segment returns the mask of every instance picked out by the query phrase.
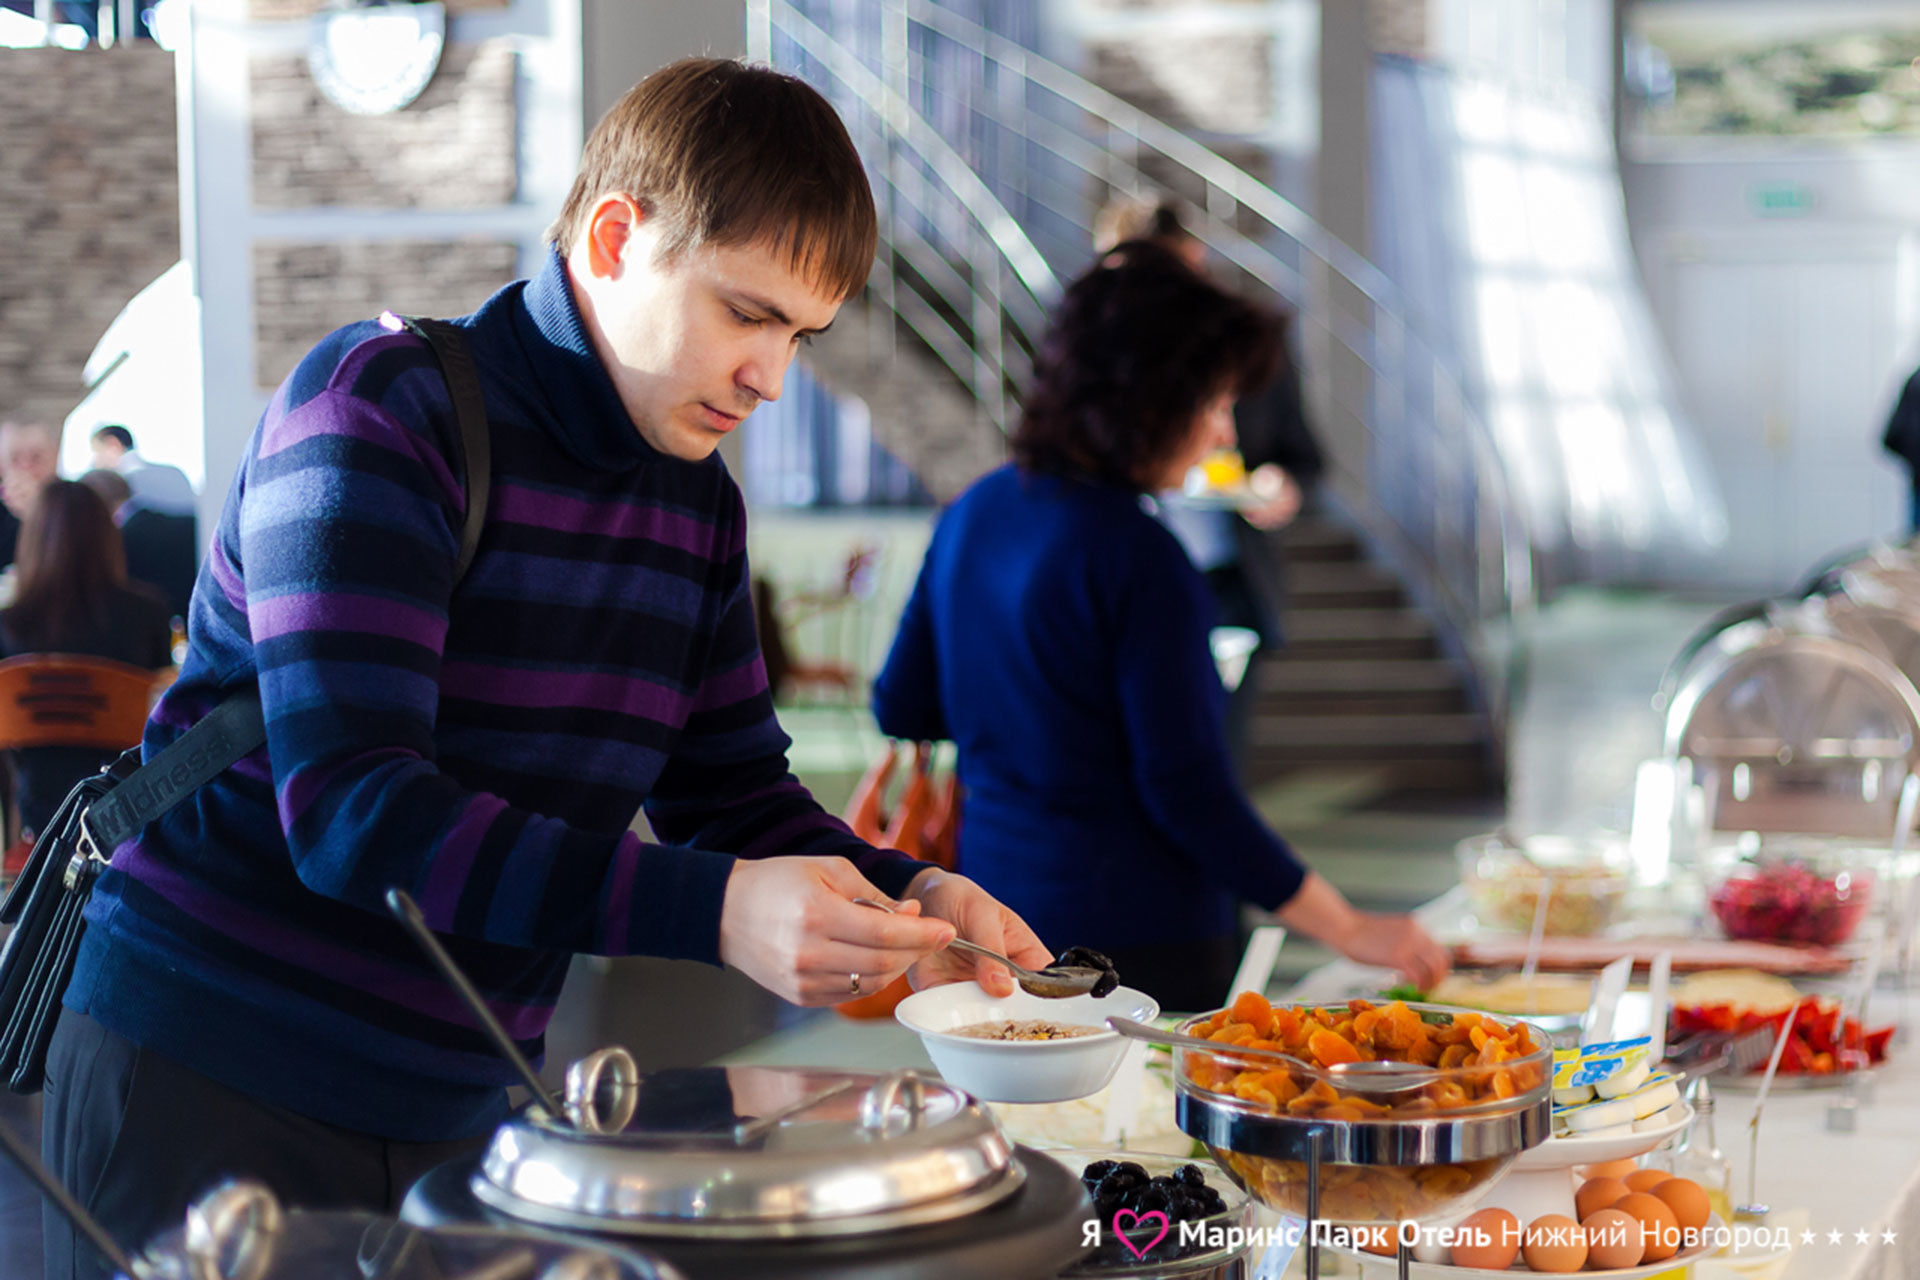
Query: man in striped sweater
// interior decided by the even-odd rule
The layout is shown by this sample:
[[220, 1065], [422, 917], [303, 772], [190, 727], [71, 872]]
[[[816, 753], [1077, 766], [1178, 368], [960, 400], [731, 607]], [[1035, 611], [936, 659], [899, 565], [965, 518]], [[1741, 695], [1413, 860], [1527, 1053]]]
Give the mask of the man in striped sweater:
[[[57, 1173], [127, 1246], [177, 1221], [188, 1200], [225, 1174], [258, 1176], [293, 1204], [392, 1209], [418, 1172], [480, 1141], [503, 1116], [510, 1072], [381, 904], [388, 886], [407, 888], [526, 1053], [536, 1056], [571, 953], [648, 954], [730, 964], [788, 1000], [819, 1005], [874, 990], [913, 965], [921, 982], [972, 976], [941, 948], [958, 932], [1032, 965], [1049, 958], [1026, 925], [966, 879], [863, 844], [817, 805], [789, 772], [750, 613], [742, 497], [713, 449], [759, 402], [776, 398], [793, 353], [864, 283], [877, 239], [871, 195], [845, 130], [824, 101], [797, 80], [727, 62], [689, 59], [643, 81], [595, 128], [544, 267], [459, 321], [480, 373], [492, 439], [492, 489], [476, 559], [456, 586], [453, 572], [466, 503], [449, 392], [431, 351], [415, 337], [370, 321], [331, 334], [280, 387], [248, 445], [192, 598], [189, 656], [145, 734], [149, 760], [233, 690], [258, 685], [269, 741], [117, 851], [89, 906], [87, 930], [49, 1057], [44, 1151]], [[49, 1221], [49, 1278], [97, 1274], [84, 1246]], [[628, 829], [642, 805], [662, 844], [642, 843]], [[854, 907], [860, 895], [900, 901], [897, 916]], [[1007, 977], [990, 965], [980, 979], [1004, 992]]]

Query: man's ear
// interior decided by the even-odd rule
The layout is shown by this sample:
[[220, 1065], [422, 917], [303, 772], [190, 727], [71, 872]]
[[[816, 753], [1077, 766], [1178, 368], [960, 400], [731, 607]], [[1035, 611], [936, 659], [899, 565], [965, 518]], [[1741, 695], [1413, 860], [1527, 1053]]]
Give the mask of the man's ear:
[[647, 215], [633, 198], [623, 193], [613, 192], [604, 195], [596, 201], [589, 215], [584, 234], [587, 266], [590, 274], [596, 278], [619, 279], [637, 229]]

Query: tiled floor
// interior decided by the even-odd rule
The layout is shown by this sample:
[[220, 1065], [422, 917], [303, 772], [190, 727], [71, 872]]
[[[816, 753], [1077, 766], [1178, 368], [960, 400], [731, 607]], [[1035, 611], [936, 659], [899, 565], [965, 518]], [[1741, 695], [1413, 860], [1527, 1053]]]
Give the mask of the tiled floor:
[[[1382, 805], [1351, 775], [1327, 773], [1297, 778], [1255, 797], [1262, 810], [1308, 860], [1363, 906], [1402, 910], [1425, 901], [1455, 882], [1452, 848], [1460, 838], [1505, 822], [1520, 830], [1561, 829], [1576, 825], [1623, 825], [1636, 764], [1659, 749], [1661, 727], [1649, 701], [1668, 659], [1719, 604], [1622, 593], [1572, 592], [1543, 612], [1533, 625], [1528, 690], [1512, 737], [1513, 783], [1506, 812], [1483, 807]], [[665, 962], [582, 962], [550, 1044], [549, 1061], [563, 1061], [593, 1045], [615, 1040], [634, 1045], [647, 1064], [715, 1056], [793, 1016], [733, 974]], [[856, 715], [828, 709], [788, 717], [796, 768], [830, 807], [841, 806], [877, 741]], [[0, 1277], [27, 1280], [40, 1272], [34, 1195], [11, 1170], [0, 1166]], [[1290, 940], [1282, 952], [1282, 971], [1294, 975], [1319, 962], [1324, 954], [1304, 940]], [[20, 1128], [29, 1112], [0, 1106], [0, 1121]], [[688, 1042], [688, 1027], [700, 1030], [698, 1046]]]

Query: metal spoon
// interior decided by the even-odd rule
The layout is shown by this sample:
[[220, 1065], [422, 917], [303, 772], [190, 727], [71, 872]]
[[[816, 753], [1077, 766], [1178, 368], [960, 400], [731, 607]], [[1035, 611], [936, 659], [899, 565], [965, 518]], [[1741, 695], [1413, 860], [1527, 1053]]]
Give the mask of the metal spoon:
[[[1043, 999], [1061, 999], [1086, 994], [1105, 976], [1102, 970], [1080, 966], [1053, 966], [1037, 971], [1030, 970], [995, 952], [956, 936], [947, 947], [995, 961], [1009, 970], [1020, 987], [1030, 994]], [[856, 904], [895, 914], [894, 908], [879, 901], [862, 897], [851, 900]]]
[[1279, 1050], [1229, 1044], [1163, 1029], [1119, 1016], [1109, 1016], [1105, 1022], [1122, 1036], [1145, 1041], [1193, 1048], [1227, 1056], [1276, 1060], [1292, 1067], [1315, 1074], [1332, 1074], [1338, 1086], [1358, 1093], [1395, 1094], [1414, 1091], [1440, 1079], [1439, 1071], [1419, 1065], [1389, 1061], [1358, 1061], [1322, 1068]]

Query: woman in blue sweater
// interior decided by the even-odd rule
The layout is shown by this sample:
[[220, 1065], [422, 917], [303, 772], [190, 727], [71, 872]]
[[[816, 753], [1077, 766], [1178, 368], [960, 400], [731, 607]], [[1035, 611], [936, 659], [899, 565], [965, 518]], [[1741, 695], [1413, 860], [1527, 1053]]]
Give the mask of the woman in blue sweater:
[[968, 875], [1022, 916], [1042, 937], [1106, 950], [1125, 980], [1179, 1010], [1220, 1005], [1237, 964], [1237, 902], [1247, 900], [1355, 960], [1394, 967], [1424, 986], [1447, 972], [1447, 954], [1411, 918], [1360, 913], [1263, 825], [1236, 781], [1225, 737], [1225, 698], [1208, 646], [1214, 608], [1205, 584], [1173, 536], [1143, 509], [1143, 495], [1173, 487], [1208, 450], [1233, 444], [1233, 400], [1262, 384], [1276, 342], [1273, 318], [1187, 270], [1158, 245], [1124, 244], [1069, 288], [1039, 354], [1010, 464], [981, 479], [941, 519], [873, 697], [881, 729], [898, 738], [955, 740], [966, 801], [959, 853]]

